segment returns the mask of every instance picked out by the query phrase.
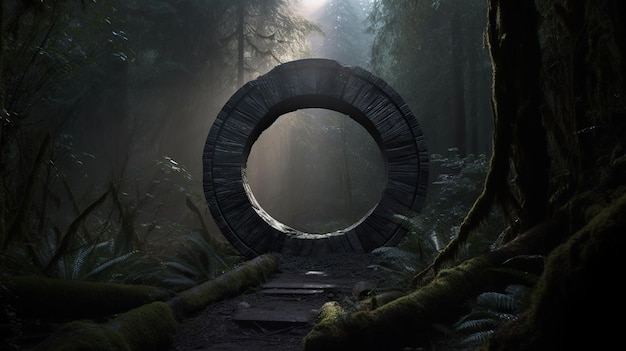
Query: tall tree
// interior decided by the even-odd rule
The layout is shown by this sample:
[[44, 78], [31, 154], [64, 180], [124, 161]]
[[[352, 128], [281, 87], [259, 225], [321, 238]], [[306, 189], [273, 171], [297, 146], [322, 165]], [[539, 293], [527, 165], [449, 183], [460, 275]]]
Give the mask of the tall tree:
[[[128, 158], [132, 166], [167, 155], [181, 161], [197, 176], [201, 173], [198, 158], [212, 120], [231, 93], [239, 86], [238, 80], [248, 79], [265, 72], [277, 64], [276, 58], [285, 60], [292, 55], [302, 55], [306, 47], [304, 37], [308, 30], [314, 30], [313, 25], [292, 13], [289, 1], [188, 1], [166, 0], [154, 1], [140, 0], [126, 1], [108, 0], [115, 11], [114, 23], [118, 26], [111, 30], [123, 37], [130, 50], [124, 51], [127, 60], [118, 63], [127, 69], [125, 88], [113, 89], [113, 92], [127, 91], [130, 101], [127, 119], [109, 109], [116, 104], [108, 104], [99, 110], [101, 115], [117, 116], [125, 121], [116, 124], [118, 132], [113, 135], [124, 135], [125, 141], [117, 141], [111, 148], [107, 139], [112, 137], [107, 133], [99, 133], [103, 138], [99, 152], [120, 148], [120, 153]], [[111, 118], [85, 117], [74, 131], [80, 131], [77, 135], [84, 135], [87, 145], [93, 134], [89, 127]], [[100, 103], [101, 93], [92, 91], [91, 99], [82, 105], [84, 114]], [[103, 74], [109, 82], [113, 76], [121, 74], [119, 70], [106, 70]], [[100, 83], [98, 87], [106, 87], [108, 83]], [[207, 115], [207, 111], [214, 111], [213, 115]], [[107, 124], [99, 130], [106, 130]]]
[[355, 0], [344, 1], [330, 0], [325, 3], [323, 8], [315, 15], [315, 20], [319, 22], [324, 34], [318, 47], [313, 47], [318, 56], [334, 59], [344, 64], [356, 66], [368, 67], [369, 63], [369, 52], [371, 45], [371, 34], [367, 33], [365, 21], [369, 8], [363, 1]]
[[465, 157], [467, 153], [466, 136], [466, 107], [464, 69], [464, 61], [463, 56], [464, 52], [462, 43], [465, 39], [462, 35], [462, 26], [458, 12], [454, 11], [451, 15], [450, 26], [451, 60], [450, 81], [451, 85], [449, 110], [447, 118], [447, 124], [450, 131], [450, 145], [458, 150], [460, 156]]
[[[66, 90], [72, 90], [71, 77], [81, 71], [83, 65], [89, 66], [91, 55], [104, 51], [102, 46], [85, 39], [85, 35], [95, 28], [89, 18], [79, 18], [85, 8], [81, 4], [67, 1], [45, 2], [17, 1], [5, 1], [0, 4], [1, 13], [0, 26], [0, 218], [0, 238], [5, 246], [11, 241], [24, 238], [30, 233], [33, 223], [41, 223], [41, 218], [34, 219], [35, 211], [44, 211], [34, 199], [35, 194], [48, 194], [48, 185], [40, 183], [42, 175], [52, 163], [51, 155], [53, 142], [58, 136], [59, 126], [65, 122], [78, 97], [66, 99]], [[41, 111], [55, 112], [42, 115]]]
[[[572, 0], [521, 2], [489, 0], [488, 36], [493, 69], [494, 148], [483, 191], [459, 227], [458, 236], [448, 244], [429, 267], [416, 275], [414, 292], [375, 310], [343, 315], [335, 309], [327, 311], [326, 318], [305, 338], [305, 350], [341, 350], [349, 348], [364, 350], [399, 349], [408, 346], [429, 346], [433, 340], [432, 326], [464, 321], [468, 314], [466, 302], [485, 292], [504, 291], [508, 286], [521, 284], [529, 289], [513, 319], [499, 326], [477, 349], [482, 350], [565, 350], [587, 345], [601, 350], [621, 342], [621, 324], [611, 319], [611, 312], [623, 307], [623, 297], [610, 278], [622, 270], [621, 251], [625, 242], [626, 221], [623, 214], [626, 210], [626, 96], [626, 67], [620, 63], [626, 52], [625, 3], [620, 1], [580, 1]], [[461, 257], [461, 249], [496, 206], [505, 210], [510, 225], [500, 238], [474, 257]], [[532, 257], [543, 259], [537, 265], [525, 260]]]
[[229, 1], [222, 12], [223, 19], [218, 29], [221, 34], [220, 44], [227, 50], [232, 50], [235, 54], [227, 57], [225, 63], [236, 66], [237, 87], [241, 86], [246, 78], [251, 80], [276, 65], [290, 60], [310, 56], [306, 38], [311, 32], [319, 30], [317, 26], [300, 16], [294, 11], [295, 5], [293, 0], [267, 0], [261, 1], [247, 0]]
[[[401, 1], [376, 0], [369, 18], [370, 29], [375, 35], [372, 51], [372, 69], [395, 87], [416, 113], [425, 132], [432, 153], [443, 153], [453, 146], [462, 152], [467, 149], [468, 129], [473, 133], [476, 128], [477, 138], [488, 139], [491, 128], [491, 116], [488, 105], [489, 87], [478, 83], [483, 81], [477, 77], [490, 77], [488, 53], [484, 46], [485, 12], [486, 1], [466, 1], [450, 0], [428, 1]], [[481, 143], [482, 148], [469, 150], [475, 153], [490, 153], [489, 147], [485, 143]], [[467, 111], [476, 114], [476, 122], [468, 124]], [[475, 72], [477, 79], [470, 79], [469, 72]], [[476, 96], [470, 101], [468, 96]]]

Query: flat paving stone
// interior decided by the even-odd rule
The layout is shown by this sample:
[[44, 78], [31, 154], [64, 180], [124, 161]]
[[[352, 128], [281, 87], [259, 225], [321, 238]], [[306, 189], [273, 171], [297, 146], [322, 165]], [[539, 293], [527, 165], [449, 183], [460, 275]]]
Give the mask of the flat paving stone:
[[[268, 281], [245, 294], [217, 302], [209, 306], [196, 317], [181, 322], [181, 326], [170, 351], [303, 351], [302, 340], [316, 323], [319, 311], [324, 303], [331, 301], [341, 301], [354, 298], [352, 289], [356, 283], [384, 277], [385, 272], [381, 270], [371, 270], [371, 266], [378, 263], [376, 257], [370, 254], [342, 254], [315, 259], [309, 257], [291, 256], [287, 257], [280, 255], [280, 270], [271, 276]], [[323, 290], [323, 293], [313, 294], [267, 294], [263, 292], [272, 289], [282, 289]]]
[[266, 328], [279, 327], [283, 327], [287, 325], [308, 324], [312, 322], [317, 312], [309, 306], [305, 305], [299, 305], [295, 303], [290, 306], [281, 305], [281, 308], [273, 308], [268, 306], [258, 307], [253, 307], [238, 311], [232, 316], [233, 321], [241, 323], [255, 323]]
[[269, 282], [261, 285], [261, 288], [266, 289], [317, 289], [326, 291], [327, 290], [337, 289], [339, 287], [334, 284], [319, 283], [313, 282], [289, 282], [273, 281]]
[[270, 295], [313, 295], [320, 294], [326, 291], [322, 289], [288, 289], [274, 288], [269, 289], [265, 289], [261, 291], [263, 294]]

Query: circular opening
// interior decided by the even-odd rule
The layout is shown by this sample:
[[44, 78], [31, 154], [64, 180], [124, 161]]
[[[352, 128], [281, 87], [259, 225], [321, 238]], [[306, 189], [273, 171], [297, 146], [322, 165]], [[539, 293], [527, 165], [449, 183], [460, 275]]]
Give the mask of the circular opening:
[[285, 226], [300, 233], [319, 234], [341, 233], [361, 223], [376, 207], [383, 193], [386, 181], [386, 165], [381, 149], [365, 128], [348, 116], [332, 110], [314, 108], [297, 110], [281, 116], [259, 136], [252, 146], [242, 171], [247, 193], [252, 203], [269, 224], [285, 232]]

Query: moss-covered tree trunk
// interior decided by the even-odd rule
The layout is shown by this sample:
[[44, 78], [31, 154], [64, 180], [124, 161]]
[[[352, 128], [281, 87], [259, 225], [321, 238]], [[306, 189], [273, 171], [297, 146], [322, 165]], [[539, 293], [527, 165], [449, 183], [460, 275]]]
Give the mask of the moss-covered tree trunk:
[[[57, 279], [46, 279], [34, 277], [18, 277], [11, 280], [6, 284], [10, 294], [16, 298], [8, 303], [16, 305], [18, 312], [27, 313], [29, 318], [56, 317], [59, 322], [80, 318], [56, 328], [48, 337], [30, 349], [43, 351], [60, 350], [169, 350], [179, 321], [194, 315], [212, 303], [238, 294], [265, 281], [278, 267], [278, 259], [269, 253], [254, 258], [218, 277], [172, 296], [157, 288], [145, 286], [128, 286], [116, 284], [66, 281]], [[25, 306], [33, 300], [33, 306]], [[4, 287], [4, 282], [0, 281], [0, 287]], [[96, 320], [85, 319], [96, 316]], [[37, 296], [43, 300], [37, 302]], [[77, 306], [71, 305], [73, 300]]]
[[[570, 238], [549, 255], [543, 275], [532, 296], [532, 303], [517, 321], [497, 332], [485, 350], [558, 350], [576, 349], [585, 344], [597, 349], [605, 349], [618, 342], [617, 324], [611, 322], [610, 311], [624, 310], [624, 303], [610, 282], [620, 266], [619, 252], [626, 242], [626, 223], [623, 218], [626, 211], [626, 91], [625, 79], [626, 29], [624, 19], [626, 3], [616, 0], [585, 1], [567, 0], [538, 0], [532, 5], [536, 20], [534, 26], [522, 24], [520, 28], [510, 28], [509, 19], [519, 16], [507, 1], [492, 0], [489, 28], [498, 34], [498, 39], [492, 34], [491, 54], [503, 60], [514, 52], [496, 44], [502, 42], [510, 31], [519, 31], [533, 37], [540, 52], [540, 63], [532, 77], [519, 77], [538, 81], [537, 95], [539, 124], [527, 132], [542, 128], [547, 142], [545, 151], [550, 162], [544, 174], [548, 177], [547, 187], [533, 192], [535, 184], [531, 176], [518, 190], [525, 194], [534, 193], [535, 204], [548, 215], [562, 213], [568, 221], [559, 230]], [[530, 173], [533, 160], [518, 157], [533, 147], [533, 138], [518, 129], [517, 136], [525, 141], [517, 147], [520, 151], [512, 156], [520, 175]], [[509, 73], [522, 70], [525, 63], [520, 62], [509, 69]], [[508, 101], [520, 101], [519, 97], [508, 95]], [[528, 117], [523, 112], [521, 104], [517, 111], [522, 117]]]
[[[577, 350], [583, 343], [595, 349], [619, 343], [618, 322], [612, 322], [611, 313], [624, 311], [624, 302], [613, 283], [622, 265], [620, 255], [626, 241], [626, 108], [626, 27], [622, 18], [626, 12], [626, 2], [615, 0], [547, 0], [525, 1], [489, 0], [487, 31], [494, 70], [492, 99], [495, 127], [492, 158], [484, 189], [460, 227], [458, 237], [447, 246], [428, 269], [417, 275], [415, 282], [426, 282], [410, 295], [372, 311], [345, 314], [332, 307], [304, 340], [306, 351], [357, 348], [361, 350], [395, 350], [410, 345], [428, 345], [430, 326], [461, 316], [465, 302], [499, 284], [516, 283], [491, 272], [512, 255], [539, 253], [547, 257], [539, 281], [533, 288], [530, 302], [514, 321], [499, 328], [483, 346], [484, 350]], [[511, 239], [487, 254], [469, 260], [453, 268], [440, 270], [454, 262], [462, 246], [495, 206], [503, 208], [510, 219]]]

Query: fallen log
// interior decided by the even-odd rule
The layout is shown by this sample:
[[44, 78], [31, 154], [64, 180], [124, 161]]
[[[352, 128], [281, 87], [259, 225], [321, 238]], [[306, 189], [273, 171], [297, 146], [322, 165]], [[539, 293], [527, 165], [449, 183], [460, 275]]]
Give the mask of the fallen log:
[[166, 303], [158, 301], [128, 311], [104, 323], [99, 323], [89, 320], [79, 320], [70, 322], [63, 325], [50, 336], [31, 350], [33, 351], [76, 350], [108, 351], [113, 350], [127, 351], [138, 350], [168, 350], [176, 331], [177, 323], [172, 312]]
[[[626, 225], [626, 188], [623, 187], [613, 193], [615, 200], [593, 215], [591, 219], [566, 242], [555, 249], [546, 260], [545, 270], [532, 294], [530, 307], [515, 320], [500, 327], [481, 350], [501, 351], [556, 350], [569, 350], [578, 349], [582, 345], [589, 345], [596, 350], [611, 349], [622, 340], [623, 323], [614, 321], [614, 317], [621, 315], [624, 310], [623, 293], [618, 287], [622, 272]], [[595, 212], [598, 208], [589, 206], [587, 212]]]
[[223, 275], [180, 293], [166, 302], [178, 320], [182, 319], [205, 308], [211, 303], [242, 293], [246, 289], [263, 283], [278, 268], [278, 260], [274, 255], [266, 254], [257, 257], [234, 269]]
[[162, 301], [173, 295], [164, 289], [153, 286], [70, 280], [37, 276], [15, 276], [3, 278], [0, 284], [6, 287], [6, 292], [3, 297], [3, 303], [14, 309], [16, 314], [22, 318], [36, 318], [51, 319], [60, 317], [65, 320], [89, 318], [101, 318], [126, 311], [156, 301]]
[[249, 288], [264, 282], [278, 267], [278, 260], [274, 256], [267, 254], [255, 258], [213, 280], [204, 283], [180, 293], [166, 301], [157, 301], [141, 306], [120, 314], [103, 323], [97, 323], [89, 320], [73, 321], [62, 326], [46, 339], [35, 347], [31, 351], [78, 350], [104, 351], [115, 350], [169, 350], [179, 321], [202, 310], [212, 303], [228, 297], [240, 294]]
[[321, 314], [323, 318], [312, 329], [303, 341], [305, 351], [325, 351], [354, 349], [363, 350], [401, 350], [407, 346], [423, 346], [429, 342], [428, 332], [433, 324], [453, 322], [459, 315], [459, 309], [472, 297], [494, 286], [502, 285], [502, 274], [491, 268], [499, 268], [507, 259], [523, 254], [545, 254], [552, 244], [547, 244], [545, 238], [559, 226], [555, 221], [544, 223], [535, 227], [498, 249], [466, 261], [455, 267], [440, 271], [433, 281], [408, 295], [397, 299], [371, 311], [362, 311], [340, 314], [336, 306], [328, 305], [332, 310]]

